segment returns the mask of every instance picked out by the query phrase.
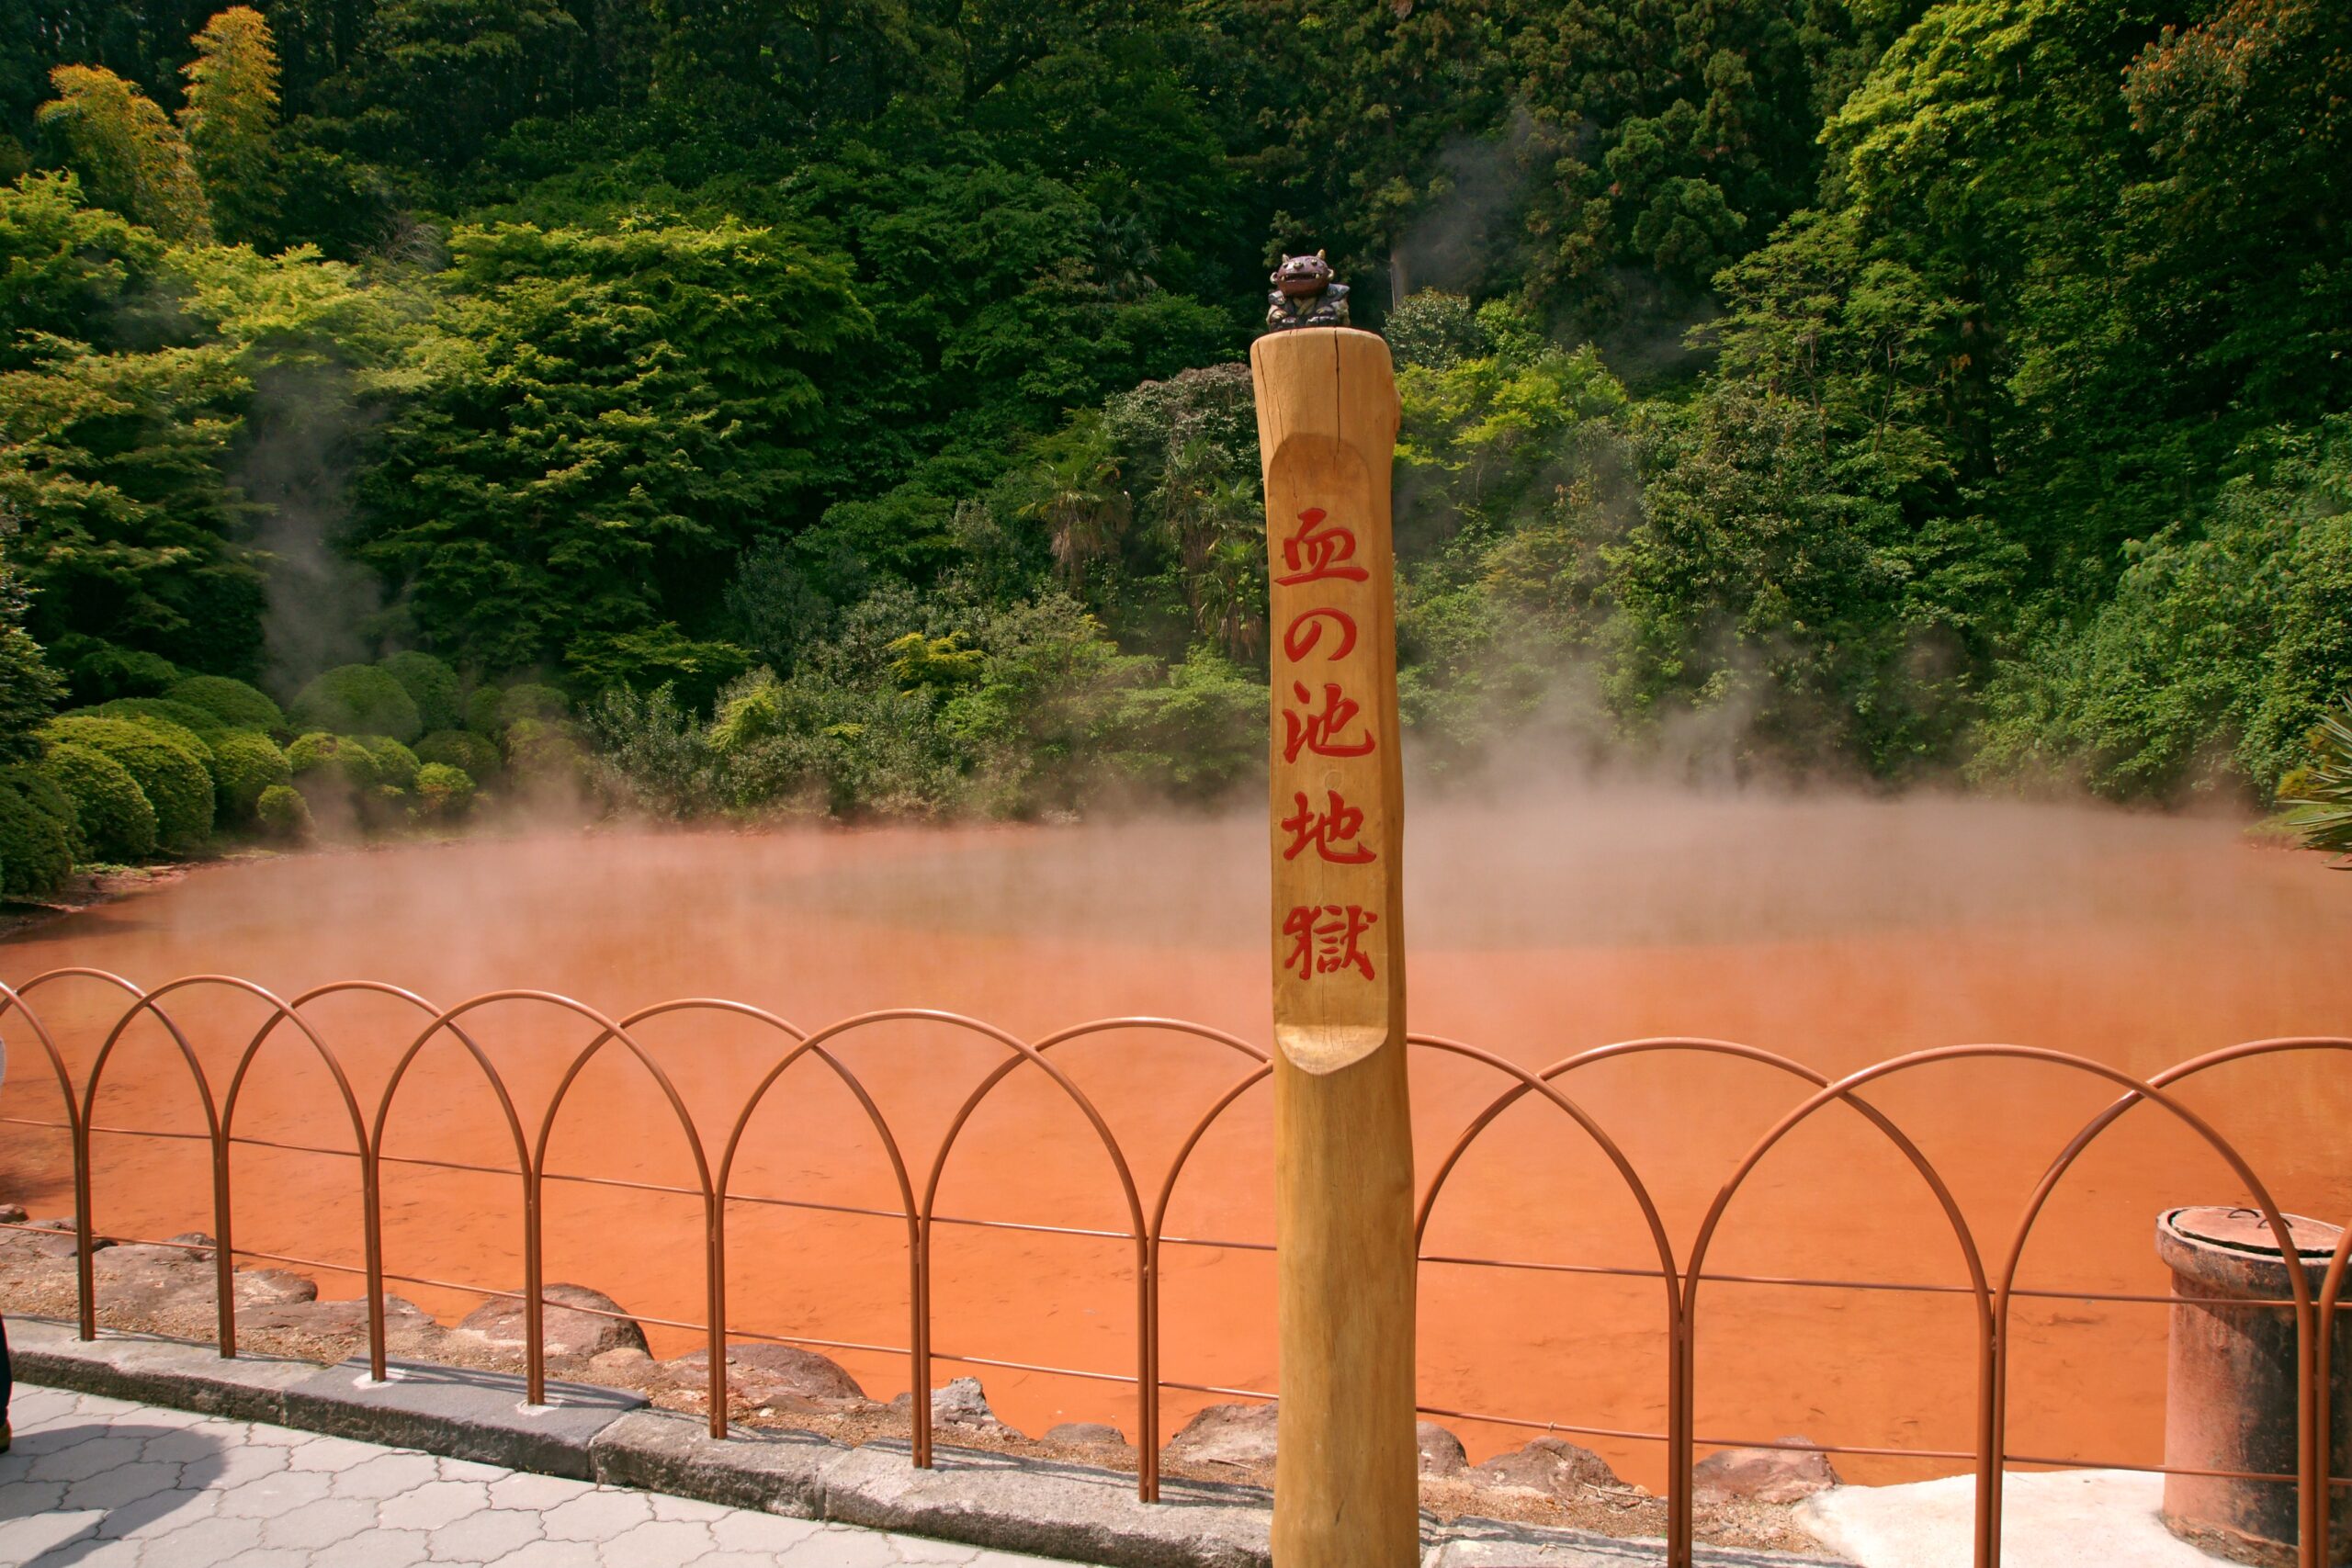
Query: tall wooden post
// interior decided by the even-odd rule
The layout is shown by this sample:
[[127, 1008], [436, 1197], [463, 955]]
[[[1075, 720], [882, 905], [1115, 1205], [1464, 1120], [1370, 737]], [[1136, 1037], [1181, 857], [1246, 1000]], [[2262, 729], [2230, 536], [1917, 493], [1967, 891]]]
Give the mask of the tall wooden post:
[[1380, 337], [1341, 327], [1274, 331], [1256, 341], [1252, 360], [1268, 518], [1271, 578], [1272, 942], [1281, 1390], [1273, 1545], [1276, 1568], [1411, 1568], [1419, 1562], [1412, 1157], [1407, 1078], [1400, 854], [1402, 817], [1395, 657], [1390, 468], [1399, 413], [1389, 354]]

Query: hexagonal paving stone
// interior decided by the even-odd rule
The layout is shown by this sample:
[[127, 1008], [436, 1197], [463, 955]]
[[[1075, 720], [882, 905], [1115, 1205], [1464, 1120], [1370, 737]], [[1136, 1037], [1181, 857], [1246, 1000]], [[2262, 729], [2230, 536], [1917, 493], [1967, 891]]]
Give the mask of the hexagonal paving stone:
[[599, 1551], [608, 1568], [687, 1568], [713, 1551], [714, 1546], [708, 1525], [696, 1522], [650, 1520], [600, 1542]]
[[542, 1517], [548, 1540], [605, 1541], [652, 1518], [650, 1506], [645, 1495], [601, 1487], [548, 1510]]
[[486, 1486], [481, 1483], [434, 1480], [387, 1499], [379, 1506], [379, 1519], [383, 1528], [435, 1530], [489, 1506]]
[[496, 1562], [543, 1537], [537, 1514], [519, 1511], [484, 1510], [429, 1533], [429, 1551], [435, 1562]]

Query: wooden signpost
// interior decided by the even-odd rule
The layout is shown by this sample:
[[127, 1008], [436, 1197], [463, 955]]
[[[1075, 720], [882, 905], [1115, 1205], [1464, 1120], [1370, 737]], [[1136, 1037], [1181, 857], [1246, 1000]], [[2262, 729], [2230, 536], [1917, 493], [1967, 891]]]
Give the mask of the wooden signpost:
[[1419, 1562], [1412, 1157], [1407, 1078], [1400, 855], [1402, 815], [1395, 658], [1389, 472], [1399, 413], [1389, 353], [1379, 336], [1341, 327], [1306, 326], [1261, 336], [1251, 353], [1268, 520], [1271, 578], [1272, 961], [1274, 987], [1280, 1404], [1273, 1547], [1275, 1568], [1410, 1568]]

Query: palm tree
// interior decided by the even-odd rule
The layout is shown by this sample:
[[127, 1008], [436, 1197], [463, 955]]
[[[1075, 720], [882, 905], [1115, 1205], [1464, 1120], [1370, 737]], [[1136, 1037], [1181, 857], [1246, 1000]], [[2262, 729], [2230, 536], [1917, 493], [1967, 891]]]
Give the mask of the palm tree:
[[1068, 428], [1039, 442], [1036, 449], [1044, 477], [1043, 492], [1020, 511], [1022, 515], [1044, 524], [1057, 570], [1066, 584], [1075, 590], [1091, 564], [1118, 546], [1132, 515], [1131, 500], [1122, 486], [1119, 457], [1099, 413], [1089, 413], [1075, 418]]

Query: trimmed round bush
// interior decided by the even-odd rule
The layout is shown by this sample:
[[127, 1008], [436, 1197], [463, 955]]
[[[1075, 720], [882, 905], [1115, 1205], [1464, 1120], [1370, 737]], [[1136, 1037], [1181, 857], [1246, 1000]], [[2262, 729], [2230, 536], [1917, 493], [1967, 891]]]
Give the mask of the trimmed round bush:
[[295, 780], [328, 779], [354, 792], [372, 789], [380, 780], [380, 769], [374, 754], [365, 743], [350, 737], [314, 731], [300, 737], [287, 748], [286, 755]]
[[368, 735], [357, 738], [360, 744], [367, 748], [377, 762], [379, 782], [405, 792], [414, 783], [421, 764], [418, 756], [406, 746], [386, 736]]
[[155, 810], [131, 773], [111, 757], [93, 747], [67, 742], [51, 745], [36, 768], [58, 784], [70, 802], [83, 848], [81, 859], [121, 863], [134, 862], [153, 853], [158, 838]]
[[0, 778], [0, 892], [11, 898], [36, 897], [53, 892], [71, 874], [74, 859], [68, 829], [54, 817], [40, 808], [8, 780]]
[[503, 762], [498, 747], [486, 738], [465, 730], [444, 729], [426, 734], [413, 749], [421, 763], [438, 763], [460, 770], [478, 781], [497, 773]]
[[477, 689], [469, 695], [464, 705], [464, 726], [467, 730], [495, 741], [503, 733], [503, 724], [501, 714], [504, 693], [497, 687], [485, 685]]
[[214, 810], [213, 786], [205, 761], [209, 751], [178, 727], [159, 719], [130, 720], [70, 713], [49, 721], [40, 731], [46, 740], [85, 745], [108, 755], [128, 771], [154, 809], [159, 843], [167, 850], [200, 848], [211, 830]]
[[261, 690], [243, 682], [221, 676], [198, 675], [182, 679], [163, 694], [167, 700], [212, 714], [216, 727], [278, 733], [286, 728], [286, 717], [278, 705]]
[[115, 699], [85, 711], [103, 716], [137, 720], [157, 719], [186, 732], [190, 737], [204, 741], [210, 734], [227, 728], [218, 716], [207, 709], [164, 697], [131, 697]]
[[507, 688], [498, 706], [502, 728], [526, 719], [551, 722], [562, 720], [569, 712], [569, 701], [559, 689], [546, 684], [524, 683]]
[[455, 671], [446, 662], [431, 655], [417, 651], [402, 651], [380, 660], [376, 667], [393, 676], [415, 703], [424, 730], [431, 731], [456, 726], [460, 715], [460, 682]]
[[74, 802], [55, 779], [34, 764], [19, 763], [0, 770], [0, 783], [16, 789], [36, 809], [51, 818], [63, 829], [72, 861], [76, 863], [89, 857], [80, 833]]
[[424, 728], [415, 702], [393, 674], [370, 665], [347, 665], [325, 671], [303, 688], [290, 706], [288, 716], [295, 729], [344, 735], [383, 734], [405, 744], [418, 739]]
[[256, 804], [256, 817], [263, 829], [273, 839], [291, 842], [304, 841], [313, 835], [314, 824], [307, 801], [298, 790], [288, 784], [273, 784], [263, 791]]
[[414, 790], [423, 814], [428, 818], [447, 821], [462, 817], [470, 806], [477, 790], [474, 780], [463, 770], [443, 763], [424, 763], [415, 776]]
[[214, 773], [218, 810], [222, 818], [243, 823], [253, 819], [261, 795], [270, 786], [290, 784], [293, 771], [284, 751], [266, 735], [247, 728], [218, 732], [209, 740], [215, 761]]
[[94, 703], [119, 697], [160, 694], [179, 678], [178, 669], [162, 656], [121, 647], [101, 639], [68, 634], [51, 648], [52, 665], [64, 670], [76, 702]]

